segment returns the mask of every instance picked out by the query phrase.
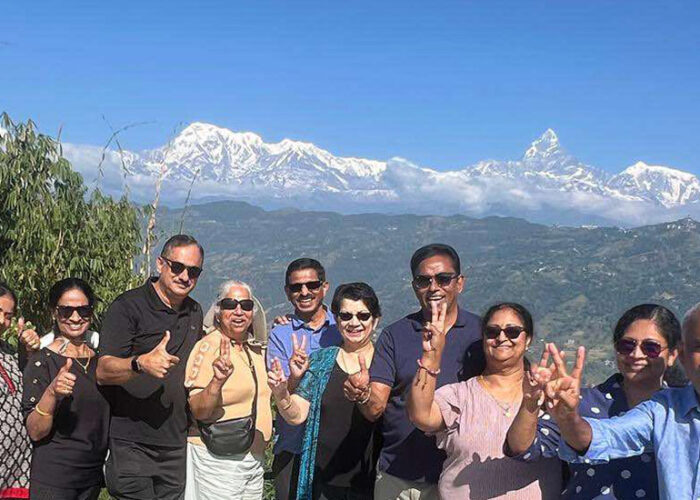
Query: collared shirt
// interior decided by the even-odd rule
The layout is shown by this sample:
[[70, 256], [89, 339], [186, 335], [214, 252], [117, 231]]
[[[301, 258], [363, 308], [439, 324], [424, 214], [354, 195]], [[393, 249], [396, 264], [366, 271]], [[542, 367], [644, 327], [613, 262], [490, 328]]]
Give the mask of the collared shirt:
[[[383, 441], [377, 469], [405, 480], [437, 483], [446, 457], [445, 452], [437, 448], [434, 436], [427, 436], [410, 422], [406, 408], [406, 400], [418, 367], [417, 361], [422, 355], [422, 333], [424, 322], [423, 313], [419, 311], [403, 318], [385, 328], [377, 341], [370, 371], [371, 381], [381, 383], [392, 387], [381, 425]], [[437, 388], [465, 380], [483, 371], [484, 359], [479, 317], [460, 308], [455, 323], [446, 336], [446, 344], [442, 358], [441, 370], [437, 378]]]
[[[569, 463], [569, 479], [562, 492], [562, 499], [633, 500], [640, 498], [658, 498], [658, 487], [654, 454], [650, 452], [638, 456], [623, 458], [607, 463]], [[622, 385], [622, 375], [617, 373], [595, 387], [582, 389], [579, 411], [584, 418], [605, 419], [626, 414], [629, 408]], [[557, 456], [561, 434], [559, 428], [549, 414], [542, 414], [539, 420], [536, 438], [526, 452], [514, 458], [529, 462]]]
[[[324, 307], [326, 314], [326, 318], [323, 324], [315, 330], [296, 315], [292, 315], [289, 323], [285, 325], [277, 325], [272, 329], [268, 341], [267, 362], [268, 370], [273, 359], [279, 359], [286, 376], [289, 377], [289, 361], [293, 354], [292, 334], [296, 335], [299, 343], [306, 337], [306, 352], [310, 354], [322, 348], [332, 346], [339, 346], [342, 342], [342, 337], [335, 323], [335, 319], [329, 310]], [[294, 426], [287, 423], [278, 413], [275, 419], [276, 438], [273, 452], [277, 454], [283, 451], [299, 454], [301, 449], [305, 425]]]
[[166, 330], [170, 331], [170, 339], [166, 347], [167, 352], [181, 360], [169, 373], [165, 379], [160, 380], [145, 374], [138, 375], [122, 386], [105, 386], [105, 396], [110, 404], [111, 414], [110, 437], [142, 444], [177, 447], [186, 445], [188, 421], [186, 411], [185, 369], [190, 352], [201, 335], [203, 315], [200, 305], [188, 296], [177, 311], [165, 305], [156, 292], [153, 285], [157, 278], [151, 278], [143, 286], [128, 291], [121, 295], [111, 304], [104, 317], [100, 342], [100, 354], [125, 358], [150, 352], [162, 340]]
[[[601, 420], [586, 418], [592, 429], [592, 440], [588, 450], [584, 455], [580, 455], [561, 440], [559, 454], [562, 459], [572, 462], [604, 463], [611, 460], [641, 455], [646, 452], [654, 451], [656, 455], [656, 471], [658, 479], [659, 498], [663, 500], [700, 499], [700, 404], [694, 387], [689, 385], [682, 388], [671, 388], [660, 391], [649, 400], [638, 405], [621, 416]], [[648, 496], [640, 490], [635, 494], [639, 499]]]

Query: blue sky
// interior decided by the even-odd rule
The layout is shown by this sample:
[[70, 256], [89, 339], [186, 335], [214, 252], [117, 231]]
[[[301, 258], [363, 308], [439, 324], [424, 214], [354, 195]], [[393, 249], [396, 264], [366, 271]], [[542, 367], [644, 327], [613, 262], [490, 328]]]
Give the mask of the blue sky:
[[313, 142], [335, 154], [384, 159], [397, 155], [436, 169], [457, 168], [484, 158], [518, 159], [528, 144], [548, 127], [555, 128], [564, 146], [585, 162], [616, 172], [640, 159], [700, 173], [700, 2], [580, 0], [536, 2], [523, 1], [395, 2], [388, 1], [168, 2], [5, 2], [0, 19], [0, 107], [17, 120], [33, 118], [44, 131], [54, 133], [62, 124], [64, 141], [102, 145], [110, 134], [103, 115], [115, 126], [146, 121], [122, 136], [122, 145], [130, 150], [160, 146], [179, 123], [202, 120], [237, 130], [251, 130], [271, 143], [286, 137]]

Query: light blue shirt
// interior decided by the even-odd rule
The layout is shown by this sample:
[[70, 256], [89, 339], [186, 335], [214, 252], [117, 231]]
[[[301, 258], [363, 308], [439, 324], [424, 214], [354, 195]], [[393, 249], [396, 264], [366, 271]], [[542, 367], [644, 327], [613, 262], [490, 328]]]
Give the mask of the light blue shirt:
[[[334, 318], [330, 311], [326, 310], [326, 321], [315, 331], [295, 315], [292, 315], [290, 323], [285, 325], [277, 325], [272, 329], [268, 341], [267, 364], [269, 370], [271, 361], [275, 358], [279, 359], [286, 376], [289, 377], [289, 361], [293, 354], [292, 334], [294, 333], [300, 343], [306, 337], [306, 352], [310, 354], [322, 348], [332, 346], [339, 346], [342, 342], [342, 337], [336, 326]], [[285, 451], [299, 454], [301, 450], [305, 425], [293, 426], [287, 423], [278, 412], [275, 421], [276, 438], [273, 450], [275, 454]]]
[[[592, 440], [586, 455], [580, 455], [561, 440], [559, 454], [563, 460], [575, 463], [602, 463], [610, 460], [640, 455], [646, 452], [654, 452], [656, 456], [656, 469], [658, 478], [659, 498], [665, 500], [700, 500], [700, 404], [693, 385], [680, 388], [673, 388], [660, 391], [649, 400], [638, 405], [622, 416], [605, 419], [584, 418], [592, 427]], [[645, 498], [648, 494], [640, 489], [634, 493], [639, 498]]]

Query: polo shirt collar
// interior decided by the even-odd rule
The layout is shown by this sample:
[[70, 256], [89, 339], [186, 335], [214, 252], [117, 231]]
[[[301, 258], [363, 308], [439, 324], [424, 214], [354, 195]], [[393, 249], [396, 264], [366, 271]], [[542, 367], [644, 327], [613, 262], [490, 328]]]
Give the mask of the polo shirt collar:
[[681, 415], [686, 416], [694, 409], [700, 411], [700, 403], [698, 399], [698, 396], [693, 385], [690, 383], [681, 390], [678, 410]]
[[[295, 314], [292, 314], [291, 319], [291, 324], [293, 329], [296, 330], [303, 328], [308, 330], [312, 330], [304, 321]], [[323, 304], [323, 308], [326, 314], [326, 318], [324, 323], [318, 328], [315, 331], [321, 330], [329, 326], [335, 325], [335, 318], [327, 307]]]
[[[417, 312], [412, 314], [409, 317], [411, 324], [416, 331], [423, 331], [424, 321], [422, 310]], [[452, 328], [462, 328], [466, 326], [468, 316], [465, 310], [458, 306], [458, 312], [456, 320]]]

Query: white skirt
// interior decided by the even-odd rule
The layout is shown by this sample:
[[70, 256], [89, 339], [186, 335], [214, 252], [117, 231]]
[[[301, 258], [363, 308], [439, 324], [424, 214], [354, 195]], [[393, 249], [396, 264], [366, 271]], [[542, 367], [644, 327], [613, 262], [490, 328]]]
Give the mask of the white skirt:
[[259, 500], [263, 497], [264, 475], [263, 462], [250, 453], [241, 454], [229, 457], [222, 457], [211, 454], [204, 445], [197, 445], [187, 442], [187, 475], [185, 495], [185, 500], [216, 500], [225, 499], [248, 500]]

